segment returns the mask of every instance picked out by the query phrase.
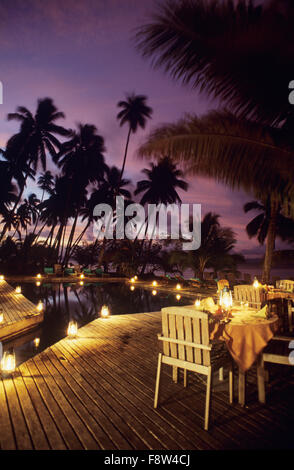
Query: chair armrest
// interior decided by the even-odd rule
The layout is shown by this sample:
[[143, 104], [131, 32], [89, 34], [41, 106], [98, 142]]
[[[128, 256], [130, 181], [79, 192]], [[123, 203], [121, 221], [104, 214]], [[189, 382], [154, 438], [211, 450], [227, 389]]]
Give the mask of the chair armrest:
[[275, 335], [272, 339], [272, 340], [285, 341], [287, 342], [294, 341], [294, 337], [285, 336]]
[[208, 345], [198, 344], [193, 342], [189, 342], [184, 340], [177, 339], [165, 337], [159, 334], [158, 333], [158, 338], [159, 340], [175, 344], [192, 347], [196, 348], [210, 351], [212, 348], [212, 346], [210, 345], [206, 346]]

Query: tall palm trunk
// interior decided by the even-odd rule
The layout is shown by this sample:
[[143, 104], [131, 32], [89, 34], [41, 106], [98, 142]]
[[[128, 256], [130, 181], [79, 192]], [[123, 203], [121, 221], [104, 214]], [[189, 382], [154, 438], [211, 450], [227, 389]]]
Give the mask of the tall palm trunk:
[[264, 261], [262, 279], [263, 283], [270, 283], [270, 274], [272, 265], [273, 255], [275, 245], [277, 218], [278, 213], [279, 209], [279, 204], [274, 196], [272, 196], [270, 206], [270, 217], [267, 235], [266, 242], [266, 248]]
[[[131, 132], [131, 127], [130, 127], [128, 132], [126, 144], [124, 156], [122, 168], [121, 170], [119, 182], [120, 183], [121, 180], [124, 172], [126, 161], [128, 149], [129, 143]], [[119, 184], [118, 185], [119, 188]]]

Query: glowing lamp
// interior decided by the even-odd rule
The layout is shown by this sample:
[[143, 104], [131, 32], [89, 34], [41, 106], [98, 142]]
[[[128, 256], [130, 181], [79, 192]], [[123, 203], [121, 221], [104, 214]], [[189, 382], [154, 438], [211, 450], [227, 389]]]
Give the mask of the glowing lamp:
[[181, 295], [179, 294], [177, 294], [176, 297], [177, 300], [180, 300], [181, 299]]
[[135, 274], [134, 279], [137, 280], [138, 278], [137, 274], [136, 276]]
[[35, 338], [34, 341], [34, 345], [37, 349], [39, 346], [40, 342], [40, 338]]
[[261, 285], [260, 284], [256, 277], [254, 278], [253, 287], [255, 288], [257, 288]]
[[4, 275], [0, 275], [0, 281], [4, 281]]
[[42, 278], [41, 274], [37, 274], [37, 278], [40, 279]]
[[41, 282], [39, 281], [38, 282], [37, 280], [36, 285], [38, 288], [41, 284]]
[[42, 301], [39, 301], [36, 308], [38, 312], [42, 312], [43, 308], [43, 304]]
[[176, 286], [176, 290], [181, 290], [181, 284], [177, 284]]
[[135, 290], [135, 286], [131, 285], [133, 286], [130, 286], [130, 290], [133, 291]]
[[4, 319], [4, 317], [3, 313], [0, 313], [0, 323], [2, 323]]
[[157, 285], [157, 281], [153, 281], [152, 284], [152, 286], [156, 287]]
[[21, 287], [19, 286], [17, 286], [15, 290], [16, 295], [17, 294], [21, 294]]
[[194, 306], [195, 304], [195, 307], [199, 308], [201, 305], [201, 301], [198, 299], [196, 300]]
[[102, 318], [106, 318], [109, 317], [110, 313], [110, 312], [109, 308], [105, 305], [103, 305], [101, 309], [100, 314]]
[[224, 310], [227, 311], [229, 311], [232, 307], [233, 303], [232, 296], [232, 292], [227, 288], [229, 287], [226, 287], [220, 291], [219, 302], [220, 307]]
[[82, 287], [84, 285], [84, 281], [80, 281], [79, 283]]
[[16, 364], [15, 354], [12, 349], [11, 351], [5, 351], [2, 358], [1, 363], [1, 371], [5, 374], [10, 374], [14, 372]]
[[152, 290], [152, 294], [153, 296], [157, 295], [157, 290]]
[[78, 327], [76, 322], [74, 321], [70, 321], [68, 325], [67, 334], [69, 338], [75, 338], [77, 335]]
[[135, 283], [135, 278], [134, 277], [130, 279], [131, 284], [132, 283]]
[[84, 279], [85, 275], [84, 277], [84, 274], [81, 274], [80, 277], [80, 279]]

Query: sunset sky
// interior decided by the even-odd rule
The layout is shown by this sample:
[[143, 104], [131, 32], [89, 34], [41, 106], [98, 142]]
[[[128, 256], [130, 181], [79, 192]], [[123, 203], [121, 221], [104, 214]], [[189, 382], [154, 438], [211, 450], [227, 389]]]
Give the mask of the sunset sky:
[[[216, 104], [173, 81], [158, 70], [154, 71], [148, 62], [143, 60], [136, 50], [132, 39], [135, 28], [142, 24], [155, 4], [154, 0], [0, 0], [0, 24], [1, 60], [0, 77], [4, 90], [4, 102], [0, 107], [1, 124], [0, 131], [0, 144], [4, 147], [8, 137], [18, 129], [18, 123], [6, 121], [6, 114], [15, 110], [18, 105], [23, 105], [35, 111], [37, 99], [48, 96], [53, 98], [58, 108], [66, 114], [66, 120], [59, 123], [72, 128], [78, 122], [95, 124], [105, 140], [107, 164], [121, 166], [127, 130], [127, 128], [120, 128], [117, 119], [117, 103], [127, 92], [148, 95], [148, 103], [154, 110], [153, 117], [145, 131], [140, 131], [132, 137], [125, 175], [135, 183], [140, 177], [140, 171], [147, 163], [136, 158], [135, 153], [140, 143], [151, 128], [161, 123], [174, 121], [187, 112], [203, 113], [213, 108]], [[243, 214], [243, 203], [254, 198], [241, 192], [233, 192], [211, 180], [194, 177], [190, 182], [189, 192], [182, 194], [183, 202], [202, 203], [202, 214], [211, 211], [220, 214], [222, 224], [230, 226], [235, 230], [238, 240], [236, 249], [252, 256], [261, 252], [256, 240], [249, 240], [245, 232], [245, 226], [254, 214]], [[27, 192], [36, 191], [34, 185], [30, 185]]]

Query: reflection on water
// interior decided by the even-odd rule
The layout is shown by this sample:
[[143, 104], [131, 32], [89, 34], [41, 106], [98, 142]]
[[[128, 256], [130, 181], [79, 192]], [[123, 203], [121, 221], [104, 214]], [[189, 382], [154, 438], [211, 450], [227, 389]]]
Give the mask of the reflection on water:
[[[37, 305], [40, 300], [44, 304], [44, 322], [37, 330], [8, 344], [4, 345], [4, 349], [14, 346], [16, 353], [17, 365], [65, 337], [69, 321], [75, 320], [79, 328], [99, 317], [102, 306], [107, 306], [112, 315], [138, 313], [158, 311], [164, 306], [193, 304], [193, 300], [183, 296], [177, 301], [175, 293], [163, 293], [157, 292], [155, 296], [151, 291], [136, 287], [132, 291], [129, 284], [121, 283], [86, 283], [82, 286], [77, 283], [65, 283], [61, 284], [55, 283], [45, 283], [38, 286], [34, 283], [22, 283], [22, 294]], [[34, 338], [40, 338], [39, 345], [34, 342]]]

